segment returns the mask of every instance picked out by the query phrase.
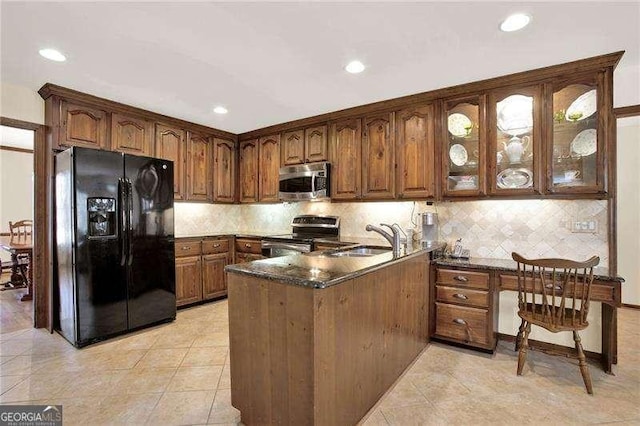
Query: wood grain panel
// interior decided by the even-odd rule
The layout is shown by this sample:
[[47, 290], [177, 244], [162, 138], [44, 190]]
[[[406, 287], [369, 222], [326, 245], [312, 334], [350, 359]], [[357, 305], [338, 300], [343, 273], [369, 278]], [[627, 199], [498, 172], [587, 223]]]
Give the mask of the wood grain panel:
[[396, 154], [397, 170], [396, 177], [397, 197], [402, 198], [408, 197], [431, 198], [435, 196], [434, 184], [435, 180], [434, 161], [435, 148], [434, 141], [434, 116], [433, 105], [426, 105], [413, 108], [405, 109], [396, 114]]
[[239, 149], [239, 192], [240, 203], [249, 203], [258, 201], [258, 141], [255, 140], [241, 142]]
[[367, 116], [364, 120], [362, 147], [363, 168], [362, 173], [362, 197], [368, 199], [392, 199], [395, 195], [395, 171], [394, 142], [395, 138], [393, 113], [387, 113]]
[[305, 129], [304, 137], [305, 155], [305, 162], [314, 162], [325, 161], [328, 159], [327, 144], [327, 125], [319, 125], [321, 126], [316, 126]]
[[436, 302], [436, 336], [440, 336], [452, 338], [467, 343], [489, 344], [490, 334], [489, 329], [490, 325], [490, 313], [488, 309], [482, 309], [452, 305]]
[[212, 160], [211, 142], [208, 137], [191, 132], [187, 132], [187, 190], [186, 199], [190, 201], [213, 201], [212, 179], [213, 175], [211, 166]]
[[227, 285], [224, 267], [229, 264], [229, 258], [228, 253], [221, 253], [217, 254], [202, 255], [202, 299], [207, 300], [218, 297], [223, 296], [227, 293]]
[[227, 253], [229, 250], [229, 241], [227, 238], [221, 239], [211, 239], [207, 238], [202, 241], [202, 254], [206, 254]]
[[155, 149], [155, 157], [173, 161], [174, 165], [174, 200], [181, 200], [185, 199], [184, 183], [186, 174], [184, 170], [186, 149], [185, 140], [185, 132], [181, 129], [171, 127], [160, 124], [156, 124]]
[[301, 164], [305, 161], [304, 144], [304, 131], [300, 129], [284, 133], [282, 137], [281, 157], [281, 166]]
[[461, 286], [470, 287], [488, 290], [489, 288], [489, 273], [457, 270], [451, 269], [445, 269], [439, 268], [437, 272], [437, 284], [445, 284], [455, 286]]
[[113, 113], [111, 116], [111, 150], [136, 155], [153, 156], [153, 124], [148, 121], [134, 117], [121, 114]]
[[[620, 282], [594, 280], [591, 287], [591, 300], [595, 301], [613, 303], [617, 303], [616, 292], [620, 290]], [[513, 275], [500, 274], [499, 278], [500, 286], [500, 290], [505, 290], [518, 291], [518, 285], [517, 276]], [[535, 279], [536, 291], [541, 293], [542, 289], [540, 280]], [[581, 294], [583, 285], [579, 284], [577, 286], [578, 294]], [[568, 291], [566, 295], [573, 296], [573, 292]]]
[[489, 306], [489, 292], [485, 291], [471, 290], [472, 289], [450, 287], [438, 285], [436, 287], [436, 296], [438, 302], [451, 303], [488, 308]]
[[107, 113], [103, 110], [62, 100], [61, 105], [61, 114], [62, 122], [60, 126], [60, 130], [59, 143], [60, 147], [78, 146], [99, 149], [107, 149], [108, 143]]
[[423, 254], [326, 289], [314, 289], [286, 285], [273, 281], [232, 273], [228, 274], [232, 403], [240, 411], [243, 424], [312, 424], [321, 425], [354, 424], [370, 409], [427, 344], [428, 320], [428, 258]]
[[261, 239], [243, 238], [236, 238], [235, 243], [235, 248], [236, 252], [259, 254], [263, 253], [261, 252]]
[[236, 150], [234, 141], [224, 139], [214, 138], [214, 159], [213, 182], [213, 201], [221, 203], [233, 203], [236, 199]]
[[361, 165], [362, 155], [362, 119], [352, 119], [333, 123], [331, 125], [331, 134], [330, 139], [331, 153], [330, 158], [332, 166], [331, 173], [331, 199], [358, 199], [361, 195], [362, 167]]
[[265, 137], [259, 139], [259, 172], [258, 201], [263, 202], [279, 202], [279, 179], [280, 157], [280, 135], [273, 135]]
[[175, 261], [176, 267], [176, 302], [177, 306], [187, 305], [202, 300], [202, 261], [200, 256], [191, 256], [187, 257], [177, 257]]

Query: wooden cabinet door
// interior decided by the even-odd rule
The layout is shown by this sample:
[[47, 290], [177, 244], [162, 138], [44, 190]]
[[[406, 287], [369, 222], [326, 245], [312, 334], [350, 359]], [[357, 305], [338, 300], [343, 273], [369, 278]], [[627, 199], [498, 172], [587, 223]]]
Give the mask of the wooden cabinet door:
[[294, 131], [286, 132], [283, 134], [281, 151], [282, 157], [281, 162], [282, 166], [289, 165], [294, 165], [303, 163], [305, 159], [304, 148], [305, 144], [304, 137], [304, 130], [296, 130]]
[[107, 115], [105, 111], [98, 109], [72, 103], [65, 101], [61, 101], [61, 122], [59, 140], [59, 145], [62, 147], [79, 146], [97, 149], [108, 149], [108, 141]]
[[178, 306], [189, 304], [202, 300], [202, 264], [200, 256], [191, 256], [189, 257], [182, 257], [176, 258], [176, 302]]
[[120, 114], [113, 113], [111, 117], [111, 150], [136, 155], [152, 156], [152, 148], [152, 125], [149, 121]]
[[258, 201], [258, 140], [241, 141], [239, 148], [239, 162], [240, 166], [239, 175], [240, 181], [239, 185], [240, 191], [240, 202], [247, 203]]
[[394, 130], [393, 113], [385, 113], [366, 117], [364, 121], [362, 148], [363, 167], [362, 172], [362, 197], [372, 199], [389, 199], [395, 197], [395, 187]]
[[202, 282], [203, 300], [207, 300], [213, 298], [225, 295], [227, 291], [226, 275], [224, 271], [224, 267], [229, 264], [229, 258], [228, 253], [222, 253], [218, 254], [203, 255], [203, 278]]
[[211, 165], [212, 161], [211, 146], [211, 142], [209, 138], [192, 132], [187, 132], [187, 190], [186, 199], [192, 201], [212, 201], [212, 174]]
[[185, 175], [184, 171], [185, 153], [186, 149], [185, 144], [185, 132], [182, 130], [158, 124], [156, 126], [155, 149], [155, 157], [173, 161], [174, 165], [174, 200], [184, 200], [184, 187]]
[[279, 179], [280, 157], [280, 135], [266, 136], [259, 139], [259, 201], [264, 202], [275, 202], [279, 201]]
[[331, 197], [335, 199], [355, 199], [360, 198], [361, 190], [361, 162], [362, 154], [361, 150], [362, 128], [362, 123], [361, 119], [349, 119], [335, 122], [331, 124], [331, 155], [330, 155], [332, 166], [331, 174], [332, 178], [331, 183]]
[[305, 137], [304, 141], [305, 149], [305, 162], [311, 162], [326, 161], [328, 157], [327, 154], [327, 125], [305, 128]]
[[235, 143], [229, 140], [214, 138], [214, 155], [213, 188], [213, 200], [216, 202], [232, 203], [235, 201], [236, 173], [236, 158]]
[[396, 115], [396, 157], [397, 167], [396, 176], [397, 194], [398, 198], [429, 198], [435, 196], [435, 177], [434, 168], [435, 164], [434, 123], [433, 105], [425, 105], [400, 111]]

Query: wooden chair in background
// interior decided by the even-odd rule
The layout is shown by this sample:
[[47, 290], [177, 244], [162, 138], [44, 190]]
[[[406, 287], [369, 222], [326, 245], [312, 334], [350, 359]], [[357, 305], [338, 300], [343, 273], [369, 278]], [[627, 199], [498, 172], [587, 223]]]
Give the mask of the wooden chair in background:
[[[27, 287], [29, 282], [27, 271], [30, 266], [30, 256], [27, 254], [18, 254], [9, 261], [0, 262], [0, 271], [9, 270], [13, 271], [11, 281], [4, 283], [0, 289], [3, 290]], [[22, 220], [17, 222], [9, 222], [10, 240], [14, 242], [26, 241], [32, 238], [33, 234], [33, 220]]]
[[527, 259], [514, 252], [511, 257], [517, 262], [518, 288], [518, 314], [522, 320], [516, 340], [516, 349], [519, 350], [517, 374], [522, 375], [528, 348], [528, 338], [532, 323], [552, 332], [571, 331], [573, 335], [579, 366], [587, 392], [593, 394], [591, 378], [578, 331], [585, 329], [589, 325], [587, 319], [593, 279], [593, 267], [599, 263], [599, 257], [595, 256], [583, 262], [560, 259]]
[[33, 220], [22, 220], [17, 222], [9, 222], [10, 235], [12, 240], [20, 239], [24, 239], [31, 238], [33, 234]]

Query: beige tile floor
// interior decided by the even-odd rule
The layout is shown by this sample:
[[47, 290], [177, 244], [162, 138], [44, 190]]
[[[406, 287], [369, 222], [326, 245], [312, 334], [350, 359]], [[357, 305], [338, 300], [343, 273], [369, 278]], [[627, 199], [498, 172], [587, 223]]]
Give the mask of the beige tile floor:
[[[24, 287], [17, 289], [11, 289], [0, 291], [0, 333], [5, 333], [20, 330], [33, 326], [33, 301], [22, 302], [18, 299], [27, 291]], [[0, 275], [0, 283], [4, 283], [10, 281], [10, 273], [6, 272]]]
[[[0, 404], [62, 404], [65, 425], [80, 424], [129, 424], [133, 425], [236, 424], [240, 419], [239, 413], [230, 403], [227, 301], [220, 301], [179, 312], [175, 322], [78, 350], [56, 334], [51, 335], [42, 330], [26, 329], [0, 334]], [[568, 424], [603, 423], [640, 424], [640, 312], [621, 308], [619, 326], [620, 348], [616, 376], [605, 375], [595, 364], [591, 365], [595, 396], [586, 395], [575, 361], [532, 351], [523, 377], [515, 376], [516, 356], [511, 345], [501, 342], [495, 356], [432, 343], [364, 419], [363, 425], [496, 424]]]

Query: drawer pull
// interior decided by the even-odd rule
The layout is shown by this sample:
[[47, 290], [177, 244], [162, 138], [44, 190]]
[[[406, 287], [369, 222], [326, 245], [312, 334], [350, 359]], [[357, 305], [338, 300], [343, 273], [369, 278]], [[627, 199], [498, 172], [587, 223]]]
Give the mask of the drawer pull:
[[546, 284], [545, 287], [547, 289], [552, 289], [552, 288], [557, 291], [561, 291], [562, 290], [562, 286], [560, 285], [553, 286], [552, 284]]
[[462, 282], [468, 282], [468, 278], [464, 276], [460, 275], [458, 275], [454, 277], [454, 280]]
[[212, 245], [214, 246], [212, 247], [217, 248], [221, 246], [219, 245], [221, 244], [217, 243]]
[[192, 248], [188, 246], [183, 246], [182, 245], [181, 250], [189, 250]]
[[245, 243], [245, 247], [247, 248], [251, 248], [251, 244], [249, 243]]
[[461, 300], [466, 300], [469, 298], [465, 295], [460, 293], [457, 293], [453, 295], [454, 298], [463, 299]]
[[467, 325], [467, 322], [464, 320], [460, 318], [455, 318], [457, 319], [453, 319], [453, 322], [460, 325]]

